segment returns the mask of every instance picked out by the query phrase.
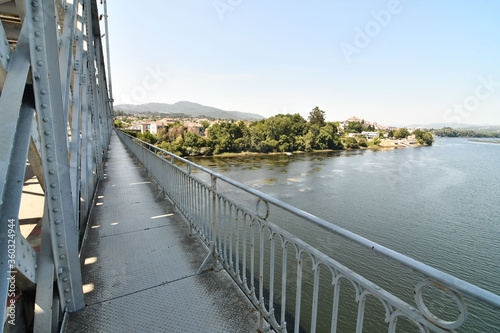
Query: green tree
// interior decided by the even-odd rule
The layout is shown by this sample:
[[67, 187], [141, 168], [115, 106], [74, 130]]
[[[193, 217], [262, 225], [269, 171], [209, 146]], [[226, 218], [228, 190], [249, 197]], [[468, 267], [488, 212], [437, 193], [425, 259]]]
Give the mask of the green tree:
[[205, 131], [210, 125], [210, 123], [208, 121], [204, 120], [203, 119], [200, 123], [203, 127]]
[[344, 138], [343, 144], [346, 149], [359, 149], [359, 145], [356, 139], [352, 137], [346, 137], [348, 138]]
[[325, 112], [322, 110], [317, 106], [310, 112], [308, 120], [310, 124], [315, 125], [313, 124], [318, 125], [321, 127], [325, 124]]
[[365, 138], [360, 138], [358, 141], [358, 145], [361, 147], [367, 147], [367, 142]]
[[347, 133], [361, 133], [363, 130], [363, 126], [360, 122], [354, 121], [353, 122], [349, 122], [348, 126], [346, 130]]
[[408, 129], [403, 127], [395, 131], [394, 136], [396, 139], [400, 139], [407, 138], [410, 134], [408, 130]]

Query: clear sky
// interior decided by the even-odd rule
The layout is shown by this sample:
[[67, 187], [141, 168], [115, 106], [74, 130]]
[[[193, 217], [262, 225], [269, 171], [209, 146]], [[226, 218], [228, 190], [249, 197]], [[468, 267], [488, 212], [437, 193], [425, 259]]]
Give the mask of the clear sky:
[[301, 113], [305, 118], [316, 105], [324, 110], [329, 121], [342, 120], [355, 116], [386, 125], [401, 125], [451, 122], [500, 125], [500, 0], [446, 0], [438, 1], [410, 0], [391, 1], [286, 0], [153, 0], [141, 2], [126, 0], [107, 0], [110, 30], [111, 66], [115, 104], [139, 104], [151, 102], [174, 103], [180, 101], [189, 101], [228, 110], [258, 113], [267, 117], [280, 113]]

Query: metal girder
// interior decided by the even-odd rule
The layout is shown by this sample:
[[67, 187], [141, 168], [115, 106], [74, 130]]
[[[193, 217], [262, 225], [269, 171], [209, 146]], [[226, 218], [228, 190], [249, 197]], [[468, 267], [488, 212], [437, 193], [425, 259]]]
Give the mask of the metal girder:
[[[70, 63], [70, 72], [73, 71], [73, 103], [71, 111], [71, 132], [70, 155], [70, 171], [73, 201], [75, 215], [78, 219], [80, 208], [80, 189], [81, 179], [80, 172], [81, 150], [81, 134], [82, 86], [83, 86], [81, 81], [83, 46], [83, 27], [82, 8], [78, 3], [75, 5], [76, 25], [76, 32], [75, 36], [76, 44], [75, 56], [72, 63]], [[77, 223], [77, 230], [81, 229], [79, 223]]]
[[11, 51], [5, 31], [3, 27], [3, 25], [0, 21], [0, 91], [1, 91], [5, 82], [5, 78], [6, 78]]
[[30, 49], [34, 92], [36, 103], [38, 126], [41, 137], [41, 153], [44, 175], [53, 255], [57, 273], [59, 294], [62, 308], [72, 312], [84, 308], [80, 263], [78, 255], [78, 239], [76, 235], [76, 219], [71, 198], [71, 186], [67, 145], [67, 125], [65, 121], [59, 62], [59, 53], [55, 15], [54, 2], [50, 1], [40, 3], [36, 1], [27, 1], [26, 20], [29, 26]]
[[87, 62], [89, 74], [87, 77], [88, 86], [90, 90], [89, 94], [91, 98], [90, 104], [91, 110], [91, 114], [93, 115], [92, 124], [93, 124], [92, 131], [93, 143], [95, 152], [97, 155], [97, 173], [98, 179], [103, 179], [102, 146], [101, 142], [102, 138], [99, 134], [101, 133], [100, 127], [102, 126], [102, 115], [100, 114], [99, 99], [96, 81], [96, 61], [95, 36], [94, 34], [95, 26], [92, 19], [93, 7], [88, 5], [91, 1], [87, 1], [84, 7], [85, 12], [84, 16], [86, 29], [87, 53]]
[[[20, 291], [36, 288], [37, 309], [35, 330], [42, 332], [56, 330], [62, 311], [76, 311], [84, 307], [79, 251], [79, 230], [84, 230], [99, 179], [103, 177], [103, 159], [109, 143], [112, 112], [107, 90], [96, 0], [14, 0], [5, 2], [1, 1], [0, 12], [3, 16], [0, 22], [0, 108], [2, 115], [0, 126], [0, 304], [6, 304], [8, 291], [12, 286], [8, 279], [11, 275], [12, 265], [16, 275], [15, 288]], [[36, 253], [19, 231], [18, 219], [27, 158], [45, 193], [45, 204], [40, 256]], [[10, 258], [9, 243], [15, 244], [16, 260]], [[5, 307], [0, 306], [0, 317], [5, 318]], [[3, 323], [0, 332], [4, 330]]]
[[[9, 256], [9, 230], [13, 230], [17, 233], [17, 216], [12, 216], [4, 215], [4, 209], [8, 209], [5, 203], [10, 191], [11, 182], [8, 183], [8, 179], [11, 174], [14, 164], [12, 160], [17, 125], [19, 121], [20, 111], [26, 80], [29, 70], [29, 54], [27, 36], [27, 27], [23, 26], [20, 38], [16, 49], [11, 60], [10, 70], [7, 76], [0, 98], [0, 110], [2, 110], [2, 122], [0, 122], [0, 205], [2, 209], [0, 217], [0, 304], [7, 304], [7, 296], [9, 288], [10, 269]], [[5, 306], [0, 306], [0, 318], [5, 318]]]
[[54, 282], [54, 264], [51, 243], [50, 225], [48, 219], [48, 208], [45, 204], [44, 215], [42, 222], [41, 246], [38, 258], [39, 267], [36, 295], [34, 323], [34, 332], [53, 332], [57, 329], [57, 325], [54, 326], [52, 319], [53, 315], [53, 311], [57, 312], [58, 308], [53, 306]]

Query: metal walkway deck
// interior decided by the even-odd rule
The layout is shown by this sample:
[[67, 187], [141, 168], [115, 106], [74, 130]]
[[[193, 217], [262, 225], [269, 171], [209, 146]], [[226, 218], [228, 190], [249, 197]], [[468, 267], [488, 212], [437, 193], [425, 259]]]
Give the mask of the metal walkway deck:
[[224, 270], [196, 275], [197, 271], [209, 251], [196, 236], [189, 236], [189, 229], [183, 218], [168, 201], [155, 201], [159, 190], [142, 167], [126, 149], [113, 132], [105, 170], [105, 180], [101, 182], [97, 192], [97, 198], [89, 223], [88, 237], [84, 245], [81, 257], [86, 309], [68, 315], [64, 328], [64, 332], [257, 332], [259, 313]]

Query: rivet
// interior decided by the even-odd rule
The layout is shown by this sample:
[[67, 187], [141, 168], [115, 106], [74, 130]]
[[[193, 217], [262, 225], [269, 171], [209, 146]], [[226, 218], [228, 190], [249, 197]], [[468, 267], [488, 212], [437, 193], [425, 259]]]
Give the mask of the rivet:
[[25, 274], [28, 270], [28, 269], [27, 266], [24, 270]]
[[41, 35], [42, 34], [38, 31], [37, 31], [33, 34], [37, 37], [40, 37]]
[[71, 299], [67, 299], [66, 302], [67, 303], [71, 303], [72, 300]]
[[49, 118], [45, 117], [43, 118], [43, 122], [48, 122], [49, 120]]
[[59, 209], [58, 208], [54, 208], [53, 211], [54, 213], [58, 213], [59, 211]]
[[63, 236], [62, 235], [62, 231], [61, 233], [60, 231], [55, 234], [59, 237]]
[[66, 276], [64, 279], [63, 277], [63, 282], [68, 282], [68, 278]]
[[21, 245], [24, 245], [24, 241], [25, 240], [21, 239]]
[[42, 47], [39, 45], [37, 45], [36, 48], [37, 51], [42, 51]]
[[55, 194], [53, 197], [52, 195], [52, 200], [54, 200], [54, 201], [58, 199], [58, 198]]
[[52, 188], [56, 188], [56, 184], [50, 184], [51, 189]]
[[38, 62], [37, 60], [37, 65], [39, 66], [43, 66], [44, 62], [43, 64], [43, 61], [39, 60]]
[[36, 22], [40, 21], [39, 20], [39, 19], [36, 15], [34, 18], [33, 16], [33, 21]]
[[23, 253], [23, 259], [27, 258], [26, 257], [26, 253]]
[[54, 159], [52, 157], [48, 157], [50, 158], [47, 158], [48, 163], [49, 162], [53, 162]]
[[[35, 257], [35, 252], [32, 252], [32, 257]], [[35, 269], [37, 267], [35, 264]]]
[[8, 54], [6, 57], [7, 62], [8, 61], [10, 60], [10, 56]]
[[43, 95], [44, 95], [48, 92], [46, 90], [42, 89], [41, 91], [40, 89], [40, 94]]
[[21, 265], [21, 261], [18, 261], [18, 265], [20, 268]]
[[47, 136], [48, 136], [52, 133], [48, 130], [47, 130], [43, 132], [45, 133], [44, 134]]
[[56, 219], [54, 223], [57, 225], [58, 225], [62, 222], [60, 220]]
[[53, 170], [49, 170], [49, 174], [52, 175], [56, 174], [55, 173], [55, 171]]
[[67, 287], [64, 291], [66, 292], [64, 293], [69, 293], [70, 291], [69, 287], [68, 289]]
[[46, 148], [49, 149], [53, 148], [52, 147], [52, 145], [50, 144], [46, 144]]
[[[40, 106], [42, 106], [43, 109], [44, 107], [44, 109], [48, 107], [48, 105], [44, 103]], [[47, 117], [47, 119], [48, 119], [48, 118]]]
[[37, 7], [38, 6], [38, 2], [37, 1], [33, 1], [32, 4], [33, 7]]
[[59, 248], [63, 248], [64, 245], [61, 243], [59, 244], [58, 245]]
[[65, 259], [66, 258], [65, 255], [60, 255], [59, 258], [61, 259]]

